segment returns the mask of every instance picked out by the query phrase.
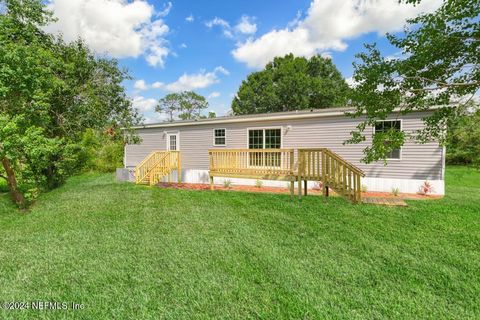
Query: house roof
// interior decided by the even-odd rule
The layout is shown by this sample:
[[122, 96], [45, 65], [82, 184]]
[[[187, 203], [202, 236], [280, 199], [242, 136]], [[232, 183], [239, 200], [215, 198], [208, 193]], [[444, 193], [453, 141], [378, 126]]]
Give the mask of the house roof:
[[[340, 116], [345, 115], [346, 112], [352, 112], [356, 109], [349, 107], [347, 108], [343, 107], [341, 108], [317, 109], [300, 110], [284, 112], [267, 113], [235, 116], [223, 116], [214, 118], [210, 118], [193, 120], [179, 120], [171, 122], [163, 122], [141, 125], [131, 127], [134, 129], [160, 128], [167, 127], [188, 126], [207, 124], [237, 123], [244, 122], [267, 121], [278, 120], [286, 120], [323, 117]], [[433, 107], [428, 110], [436, 109], [438, 107]], [[401, 111], [399, 109], [395, 111]]]
[[205, 124], [235, 123], [242, 122], [266, 121], [277, 120], [285, 120], [320, 117], [337, 116], [345, 115], [345, 112], [354, 111], [354, 108], [332, 108], [330, 109], [313, 109], [282, 112], [269, 113], [245, 115], [233, 116], [223, 116], [214, 118], [210, 118], [193, 120], [179, 120], [171, 122], [162, 122], [142, 125], [134, 126], [133, 129], [153, 128], [166, 127], [185, 126]]

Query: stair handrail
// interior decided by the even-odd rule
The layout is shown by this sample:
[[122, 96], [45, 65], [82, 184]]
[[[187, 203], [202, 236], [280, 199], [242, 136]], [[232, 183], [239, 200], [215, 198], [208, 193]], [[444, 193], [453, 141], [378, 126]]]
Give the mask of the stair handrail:
[[[362, 170], [345, 159], [336, 153], [331, 150], [327, 148], [300, 148], [302, 149], [298, 149], [298, 154], [300, 155], [302, 151], [319, 151], [325, 153], [341, 162], [345, 165], [349, 167], [349, 169], [362, 176], [363, 178], [366, 174]], [[300, 157], [299, 156], [297, 163], [300, 170], [301, 161]]]
[[[149, 179], [149, 183], [151, 186], [154, 185], [160, 181], [159, 176], [162, 177], [170, 174], [174, 169], [178, 169], [178, 179], [181, 183], [181, 176], [180, 151], [168, 151], [151, 169], [147, 175], [150, 175]], [[159, 175], [157, 171], [160, 170], [160, 174]], [[169, 179], [171, 178], [169, 175]]]
[[[150, 173], [150, 171], [154, 168], [168, 155], [170, 151], [154, 151], [139, 164], [135, 169], [135, 178], [137, 183], [139, 183], [143, 181]], [[146, 166], [146, 170], [145, 171], [142, 175], [140, 173], [142, 170], [141, 169]], [[154, 158], [158, 155], [158, 153], [160, 158]], [[153, 159], [154, 163], [148, 163], [152, 161]]]

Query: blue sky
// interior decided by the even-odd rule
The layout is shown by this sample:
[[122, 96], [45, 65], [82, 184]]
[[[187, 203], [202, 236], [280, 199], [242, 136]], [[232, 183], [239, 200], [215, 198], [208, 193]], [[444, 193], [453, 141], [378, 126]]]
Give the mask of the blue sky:
[[232, 98], [241, 83], [249, 73], [261, 69], [274, 55], [283, 55], [290, 52], [300, 56], [321, 54], [331, 58], [346, 79], [352, 76], [354, 55], [363, 50], [363, 43], [377, 42], [385, 55], [397, 55], [397, 51], [389, 45], [384, 36], [385, 32], [399, 32], [406, 19], [425, 11], [430, 11], [438, 6], [440, 0], [424, 0], [421, 6], [399, 5], [397, 0], [312, 0], [278, 1], [268, 0], [216, 1], [212, 0], [200, 1], [174, 0], [170, 2], [155, 0], [52, 0], [48, 3], [60, 21], [51, 27], [52, 32], [61, 32], [68, 41], [81, 36], [96, 52], [118, 58], [122, 66], [127, 67], [134, 80], [125, 83], [128, 93], [149, 123], [164, 119], [153, 111], [155, 101], [169, 93], [182, 90], [193, 90], [208, 98], [211, 110], [222, 116], [229, 111]]

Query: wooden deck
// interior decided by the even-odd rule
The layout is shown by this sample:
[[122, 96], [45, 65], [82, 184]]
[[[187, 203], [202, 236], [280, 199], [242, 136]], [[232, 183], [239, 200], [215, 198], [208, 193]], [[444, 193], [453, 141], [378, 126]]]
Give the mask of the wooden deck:
[[209, 169], [211, 189], [213, 186], [215, 177], [224, 177], [290, 181], [290, 187], [292, 198], [294, 194], [294, 183], [298, 182], [298, 196], [306, 195], [306, 189], [307, 181], [315, 181], [321, 183], [323, 195], [328, 196], [330, 188], [334, 189], [337, 193], [354, 203], [361, 203], [361, 179], [364, 175], [362, 171], [333, 152], [324, 148], [316, 149], [298, 149], [296, 153], [294, 149], [209, 149], [210, 165]]
[[[209, 172], [211, 189], [213, 189], [214, 177], [222, 177], [243, 178], [265, 180], [280, 180], [290, 182], [290, 191], [293, 198], [295, 191], [295, 183], [298, 183], [297, 193], [299, 198], [307, 194], [307, 181], [315, 181], [321, 185], [323, 195], [328, 196], [330, 188], [348, 200], [354, 203], [361, 203], [361, 177], [365, 176], [361, 170], [327, 148], [305, 149], [209, 149]], [[136, 183], [155, 185], [166, 176], [171, 183], [173, 171], [177, 170], [178, 182], [181, 183], [181, 154], [177, 151], [154, 151], [139, 164], [135, 170]]]

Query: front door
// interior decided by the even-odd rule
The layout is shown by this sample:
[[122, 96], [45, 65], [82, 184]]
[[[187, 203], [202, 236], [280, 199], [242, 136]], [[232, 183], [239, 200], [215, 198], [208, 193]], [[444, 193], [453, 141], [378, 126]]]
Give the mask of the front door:
[[178, 133], [174, 133], [172, 134], [167, 134], [167, 150], [170, 151], [179, 151], [179, 135]]

